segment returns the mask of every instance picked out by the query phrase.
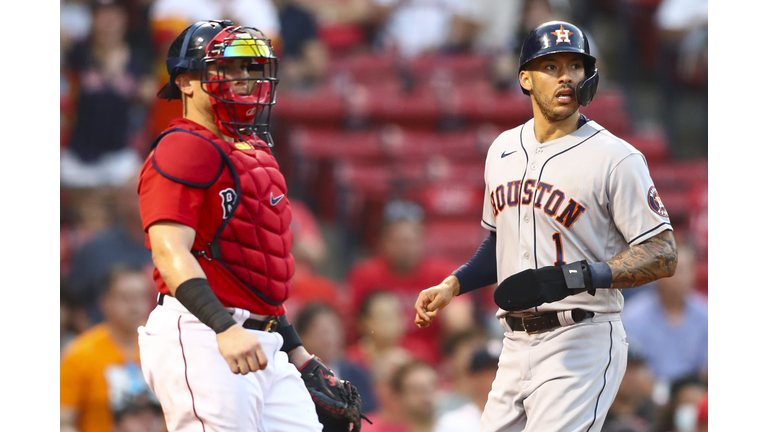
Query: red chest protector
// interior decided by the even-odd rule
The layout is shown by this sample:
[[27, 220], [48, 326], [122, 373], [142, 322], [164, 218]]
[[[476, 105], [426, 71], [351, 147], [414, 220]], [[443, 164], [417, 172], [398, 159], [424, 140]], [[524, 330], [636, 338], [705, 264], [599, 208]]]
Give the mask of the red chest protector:
[[[232, 143], [224, 141], [204, 129], [189, 127], [183, 123], [177, 123], [158, 137], [153, 146], [157, 146], [152, 156], [153, 167], [164, 177], [191, 187], [205, 189], [206, 197], [200, 216], [193, 253], [200, 260], [214, 261], [221, 265], [248, 289], [269, 305], [276, 306], [281, 304], [290, 296], [291, 282], [295, 268], [294, 260], [291, 254], [292, 238], [290, 227], [292, 215], [287, 196], [287, 185], [276, 161], [267, 148], [254, 147], [247, 143]], [[173, 164], [171, 153], [182, 154], [184, 150], [165, 150], [159, 140], [171, 133], [190, 135], [185, 150], [193, 153], [194, 163]], [[186, 165], [182, 170], [178, 165]]]

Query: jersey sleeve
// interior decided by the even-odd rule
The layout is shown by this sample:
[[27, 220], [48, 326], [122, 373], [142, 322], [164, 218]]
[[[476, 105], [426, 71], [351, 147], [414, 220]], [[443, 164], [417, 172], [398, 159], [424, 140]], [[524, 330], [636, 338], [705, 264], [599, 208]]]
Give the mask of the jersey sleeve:
[[636, 245], [666, 230], [672, 229], [669, 217], [652, 180], [644, 157], [638, 153], [633, 153], [620, 161], [608, 176], [608, 192], [614, 223], [630, 246]]
[[138, 191], [143, 228], [146, 232], [153, 223], [163, 220], [170, 220], [196, 229], [205, 196], [205, 188], [214, 183], [224, 169], [224, 162], [215, 145], [202, 137], [183, 131], [171, 132], [161, 139], [145, 163], [141, 171]]

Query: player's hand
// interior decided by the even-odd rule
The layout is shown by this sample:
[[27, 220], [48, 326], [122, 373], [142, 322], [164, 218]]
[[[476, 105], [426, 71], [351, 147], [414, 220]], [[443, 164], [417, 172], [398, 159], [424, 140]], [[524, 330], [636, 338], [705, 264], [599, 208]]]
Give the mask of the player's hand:
[[226, 330], [216, 335], [219, 350], [233, 373], [245, 375], [251, 372], [255, 372], [266, 368], [268, 362], [265, 354], [257, 337], [246, 329], [239, 325], [234, 325]]
[[451, 275], [438, 285], [421, 291], [418, 297], [414, 308], [416, 312], [415, 323], [420, 328], [427, 328], [439, 311], [449, 304], [452, 298], [459, 294], [459, 284], [458, 280], [455, 276]]

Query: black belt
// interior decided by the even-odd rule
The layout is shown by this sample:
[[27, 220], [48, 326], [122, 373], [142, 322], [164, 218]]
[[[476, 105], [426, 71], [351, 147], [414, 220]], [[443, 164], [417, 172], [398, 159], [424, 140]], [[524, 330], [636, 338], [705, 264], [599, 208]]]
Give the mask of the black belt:
[[[506, 320], [508, 324], [513, 331], [524, 331], [530, 334], [535, 334], [545, 332], [555, 328], [561, 327], [562, 325], [558, 317], [558, 312], [554, 311], [535, 315], [529, 315], [521, 317], [506, 316]], [[588, 318], [594, 317], [594, 312], [587, 312], [581, 309], [573, 309], [571, 312], [571, 317], [575, 324]]]
[[[252, 318], [246, 319], [242, 326], [247, 329], [269, 332], [276, 332], [279, 326], [279, 316], [270, 316], [263, 320]], [[165, 296], [173, 297], [166, 294], [161, 293], [158, 297], [157, 305], [163, 305], [163, 301]]]

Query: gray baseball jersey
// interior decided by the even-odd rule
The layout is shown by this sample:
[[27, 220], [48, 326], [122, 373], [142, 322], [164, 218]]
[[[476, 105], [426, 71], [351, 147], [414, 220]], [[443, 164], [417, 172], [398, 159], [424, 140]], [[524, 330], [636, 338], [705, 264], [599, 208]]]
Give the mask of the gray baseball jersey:
[[[627, 142], [615, 136], [594, 121], [590, 121], [569, 135], [544, 143], [536, 141], [532, 119], [519, 127], [504, 132], [489, 146], [485, 165], [485, 196], [482, 226], [497, 233], [497, 277], [499, 281], [526, 269], [557, 265], [586, 259], [590, 263], [609, 260], [631, 246], [642, 242], [672, 227], [667, 213], [653, 184], [644, 156]], [[623, 309], [623, 296], [618, 289], [598, 289], [595, 297], [586, 292], [566, 298], [556, 303], [546, 303], [529, 311], [538, 312], [579, 308], [597, 313], [617, 313]], [[508, 313], [499, 309], [498, 317]]]

